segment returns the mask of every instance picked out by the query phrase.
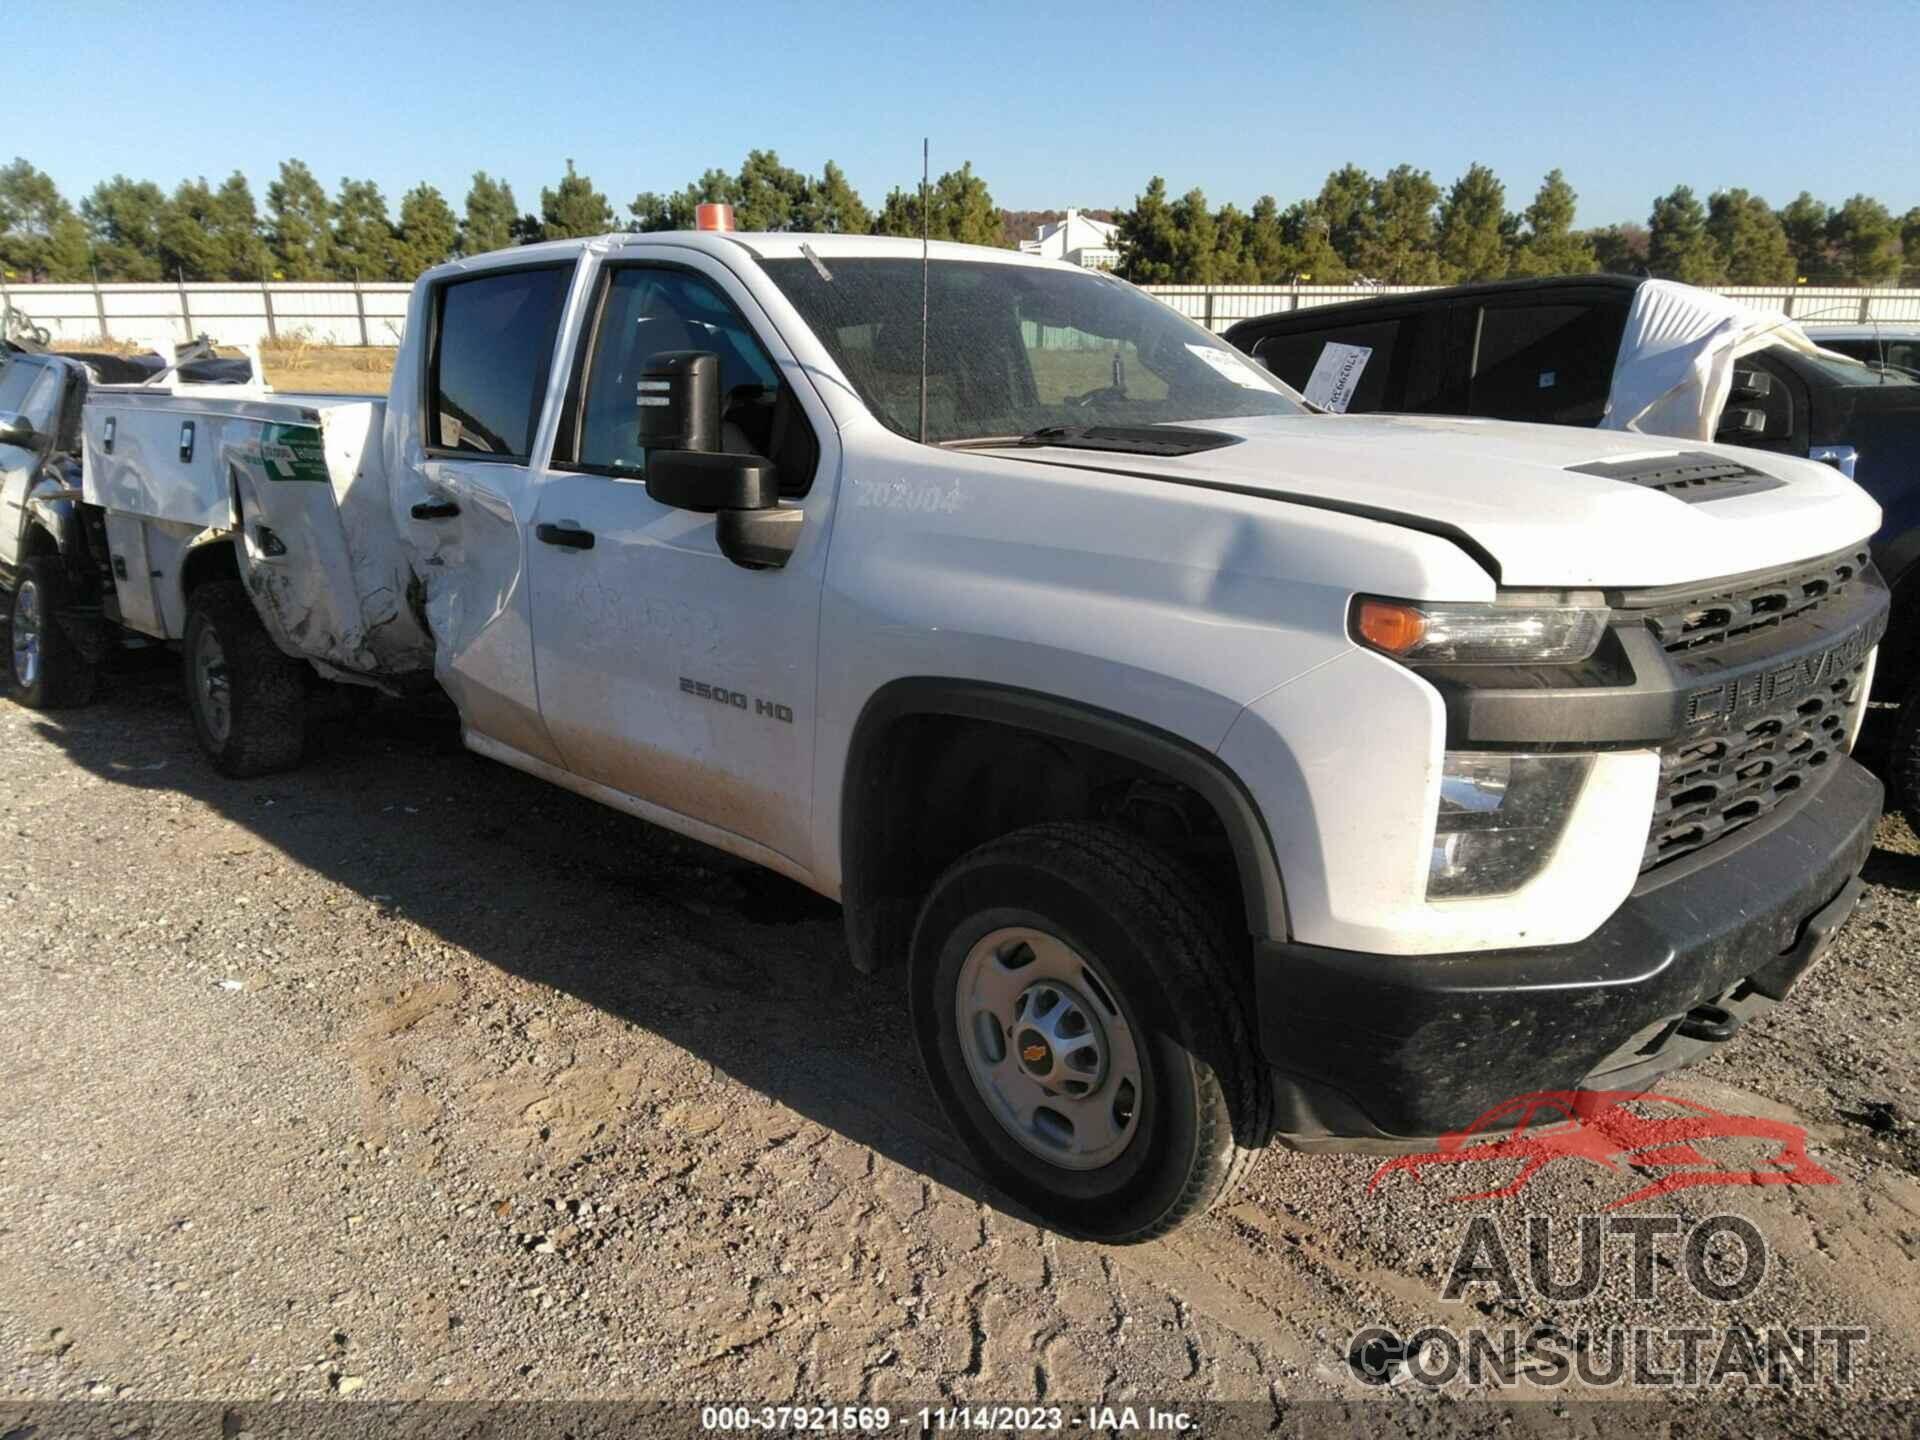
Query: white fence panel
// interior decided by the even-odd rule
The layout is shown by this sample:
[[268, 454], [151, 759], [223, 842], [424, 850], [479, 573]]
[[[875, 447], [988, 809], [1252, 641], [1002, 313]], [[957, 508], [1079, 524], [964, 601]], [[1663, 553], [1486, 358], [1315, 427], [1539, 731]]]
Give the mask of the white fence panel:
[[[402, 340], [411, 285], [402, 283], [282, 282], [268, 284], [212, 283], [0, 285], [0, 296], [48, 330], [56, 341], [73, 342], [103, 338], [150, 343], [182, 342], [204, 332], [220, 343], [256, 343], [279, 337], [297, 337], [323, 344], [392, 346]], [[1218, 333], [1244, 318], [1353, 300], [1419, 292], [1419, 286], [1146, 286], [1165, 303]], [[1709, 287], [1750, 304], [1778, 309], [1803, 321], [1920, 323], [1920, 290], [1808, 287]]]

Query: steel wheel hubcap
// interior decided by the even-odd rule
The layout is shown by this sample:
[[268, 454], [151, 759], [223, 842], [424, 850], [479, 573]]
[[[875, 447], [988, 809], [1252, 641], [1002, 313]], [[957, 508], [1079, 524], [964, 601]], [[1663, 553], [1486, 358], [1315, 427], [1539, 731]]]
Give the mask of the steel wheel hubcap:
[[1064, 1169], [1089, 1170], [1113, 1162], [1134, 1136], [1143, 1082], [1138, 1042], [1114, 998], [1114, 990], [1089, 961], [1059, 938], [1025, 926], [993, 931], [975, 944], [961, 965], [956, 987], [956, 1020], [962, 1054], [977, 1091], [1002, 1128], [1027, 1151]]
[[12, 617], [12, 650], [14, 674], [21, 687], [30, 687], [36, 683], [41, 671], [41, 651], [43, 624], [41, 600], [36, 582], [24, 579], [16, 593]]
[[194, 659], [195, 686], [204, 723], [212, 739], [223, 744], [230, 735], [232, 719], [230, 680], [223, 648], [217, 635], [210, 629], [203, 629], [196, 643]]

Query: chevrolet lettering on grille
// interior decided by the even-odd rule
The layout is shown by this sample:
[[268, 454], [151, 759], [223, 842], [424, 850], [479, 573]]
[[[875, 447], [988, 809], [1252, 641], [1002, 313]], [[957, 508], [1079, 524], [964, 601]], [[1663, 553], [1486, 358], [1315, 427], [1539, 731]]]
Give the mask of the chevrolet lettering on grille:
[[1812, 689], [1861, 660], [1878, 641], [1887, 621], [1883, 612], [1870, 623], [1825, 650], [1798, 657], [1789, 664], [1757, 672], [1692, 692], [1686, 699], [1686, 719], [1688, 724], [1712, 718], [1731, 718], [1747, 711], [1770, 706], [1804, 690]]

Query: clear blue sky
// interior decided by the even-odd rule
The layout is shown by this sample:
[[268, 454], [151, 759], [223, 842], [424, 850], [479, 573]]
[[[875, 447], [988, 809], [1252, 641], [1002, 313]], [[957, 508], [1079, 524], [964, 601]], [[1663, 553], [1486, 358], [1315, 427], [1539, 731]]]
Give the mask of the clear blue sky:
[[0, 149], [26, 154], [74, 199], [115, 171], [163, 184], [244, 170], [260, 197], [283, 157], [302, 157], [331, 189], [345, 176], [374, 178], [395, 208], [402, 191], [427, 179], [458, 208], [475, 168], [506, 177], [525, 210], [572, 156], [621, 214], [637, 191], [675, 189], [711, 165], [733, 170], [750, 147], [769, 147], [804, 171], [836, 159], [871, 206], [917, 178], [920, 136], [931, 135], [935, 173], [971, 159], [1000, 204], [1017, 209], [1126, 204], [1158, 172], [1176, 193], [1198, 184], [1215, 204], [1311, 195], [1328, 171], [1350, 160], [1374, 172], [1408, 161], [1446, 184], [1475, 160], [1494, 167], [1517, 210], [1550, 167], [1560, 166], [1579, 193], [1581, 225], [1645, 219], [1651, 197], [1684, 182], [1700, 191], [1744, 185], [1779, 206], [1804, 187], [1832, 204], [1863, 190], [1901, 211], [1920, 202], [1920, 6], [1913, 1], [1695, 4], [1186, 5], [1125, 0], [1085, 3], [778, 4], [768, 0], [707, 0], [703, 4], [350, 1], [296, 5], [275, 0], [13, 0], [6, 27], [9, 73], [37, 93], [31, 106], [16, 106]]

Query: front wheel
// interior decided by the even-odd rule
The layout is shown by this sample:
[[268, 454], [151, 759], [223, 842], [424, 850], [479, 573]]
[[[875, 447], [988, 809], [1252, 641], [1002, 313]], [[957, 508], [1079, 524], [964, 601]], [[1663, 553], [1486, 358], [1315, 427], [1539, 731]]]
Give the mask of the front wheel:
[[183, 640], [184, 681], [196, 736], [217, 769], [230, 777], [247, 778], [289, 769], [298, 764], [305, 749], [308, 681], [305, 666], [281, 652], [263, 626], [243, 585], [221, 580], [202, 585], [191, 594]]
[[917, 1039], [937, 1097], [971, 1152], [995, 1184], [1061, 1231], [1109, 1243], [1133, 1243], [1167, 1233], [1226, 1195], [1265, 1138], [1270, 1104], [1266, 1076], [1253, 1050], [1223, 939], [1206, 895], [1167, 857], [1124, 831], [1094, 824], [1048, 823], [989, 842], [956, 862], [937, 882], [922, 911], [912, 946], [912, 996]]
[[22, 567], [10, 609], [11, 673], [15, 697], [29, 709], [46, 710], [84, 705], [94, 696], [98, 671], [73, 642], [58, 617], [69, 601], [69, 585], [60, 559], [42, 554], [29, 558]]

